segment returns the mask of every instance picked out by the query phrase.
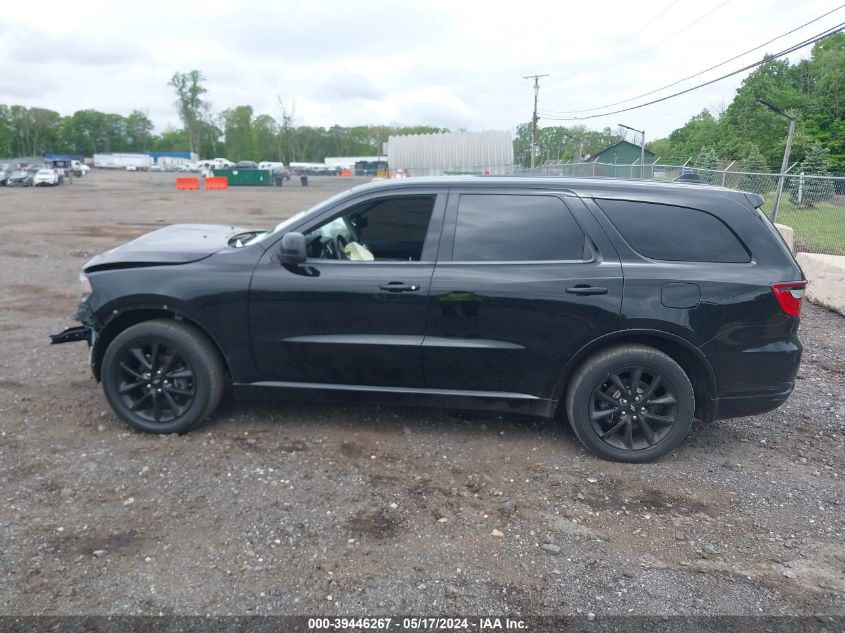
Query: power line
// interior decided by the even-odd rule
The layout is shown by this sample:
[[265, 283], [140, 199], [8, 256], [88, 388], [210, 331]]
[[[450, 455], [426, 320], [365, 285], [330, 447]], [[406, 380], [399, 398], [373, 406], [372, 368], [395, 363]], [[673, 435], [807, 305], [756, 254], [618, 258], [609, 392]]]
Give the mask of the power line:
[[778, 53], [765, 57], [761, 60], [745, 66], [728, 74], [675, 93], [645, 103], [613, 111], [580, 117], [566, 117], [544, 116], [543, 118], [552, 120], [569, 121], [584, 120], [613, 115], [637, 109], [665, 101], [707, 86], [763, 64], [771, 59], [776, 59], [789, 54], [845, 29], [845, 21], [809, 39], [792, 46]]
[[[626, 58], [626, 62], [633, 60], [641, 59], [647, 53], [661, 46], [702, 21], [730, 2], [732, 0], [724, 0], [722, 3], [684, 26], [667, 37], [646, 49], [641, 50], [638, 55], [632, 58]], [[580, 72], [589, 71], [596, 71], [595, 66], [588, 66], [579, 68]], [[597, 72], [603, 72], [615, 67], [616, 63], [598, 69]], [[674, 3], [665, 10], [671, 9]]]
[[723, 66], [746, 55], [761, 49], [772, 43], [796, 32], [844, 8], [845, 4], [842, 4], [828, 12], [813, 19], [789, 31], [775, 37], [755, 47], [708, 68], [651, 91], [626, 99], [601, 106], [577, 110], [565, 111], [548, 110], [547, 112], [558, 114], [574, 114], [599, 110], [630, 102], [656, 93], [675, 86], [686, 81], [700, 76], [710, 71]]
[[650, 20], [644, 25], [628, 36], [628, 37], [632, 38], [639, 34], [656, 21], [675, 6], [681, 0], [674, 0], [671, 4], [664, 9], [659, 12]]
[[655, 49], [699, 23], [729, 3], [732, 0], [724, 0], [723, 2], [712, 9], [686, 25], [668, 37], [647, 49], [644, 49], [638, 57], [642, 57], [642, 54]]
[[[678, 4], [680, 0], [675, 0], [658, 13], [651, 19], [640, 27], [632, 34], [627, 37], [633, 38], [650, 26], [660, 18], [671, 10], [674, 6]], [[587, 64], [579, 67], [580, 72], [590, 71], [596, 69], [597, 65], [603, 61], [609, 61], [609, 58], [604, 57]]]

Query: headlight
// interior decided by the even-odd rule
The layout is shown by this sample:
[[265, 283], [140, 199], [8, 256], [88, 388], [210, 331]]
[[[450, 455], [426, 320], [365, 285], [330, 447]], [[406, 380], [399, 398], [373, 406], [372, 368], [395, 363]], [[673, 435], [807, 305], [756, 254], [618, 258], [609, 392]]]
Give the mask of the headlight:
[[84, 273], [80, 273], [79, 278], [80, 287], [79, 289], [80, 297], [80, 301], [86, 301], [90, 297], [93, 292], [93, 289], [89, 279]]

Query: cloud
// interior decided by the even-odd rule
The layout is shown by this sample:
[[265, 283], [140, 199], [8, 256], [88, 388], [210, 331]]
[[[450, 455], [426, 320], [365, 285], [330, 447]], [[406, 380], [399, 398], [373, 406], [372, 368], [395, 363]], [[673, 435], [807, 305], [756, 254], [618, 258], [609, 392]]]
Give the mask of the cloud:
[[332, 77], [318, 86], [313, 92], [312, 97], [329, 101], [338, 100], [351, 100], [356, 99], [373, 100], [380, 99], [385, 96], [370, 79], [360, 74], [335, 73]]
[[413, 91], [400, 95], [397, 99], [397, 122], [410, 125], [430, 124], [456, 129], [473, 127], [473, 123], [477, 118], [473, 109], [462, 99], [445, 88], [439, 87]]
[[148, 54], [139, 46], [131, 41], [127, 41], [115, 38], [106, 38], [93, 34], [84, 38], [59, 36], [28, 28], [13, 30], [13, 38], [9, 45], [7, 56], [11, 62], [27, 65], [41, 65], [47, 63], [56, 63], [83, 66], [124, 65], [144, 62], [149, 59]]
[[306, 64], [328, 61], [339, 64], [356, 58], [378, 56], [385, 58], [393, 55], [402, 56], [435, 44], [428, 38], [418, 36], [425, 33], [442, 32], [451, 28], [443, 16], [423, 5], [405, 4], [400, 8], [393, 2], [370, 0], [366, 3], [257, 3], [253, 5], [234, 5], [229, 9], [194, 13], [191, 19], [193, 33], [214, 33], [214, 46], [230, 51], [241, 63], [255, 57], [287, 64]]
[[24, 72], [20, 72], [12, 68], [6, 68], [0, 75], [0, 93], [4, 101], [27, 100], [42, 101], [48, 108], [46, 96], [57, 87], [55, 82], [46, 79], [37, 83], [31, 81], [31, 74]]

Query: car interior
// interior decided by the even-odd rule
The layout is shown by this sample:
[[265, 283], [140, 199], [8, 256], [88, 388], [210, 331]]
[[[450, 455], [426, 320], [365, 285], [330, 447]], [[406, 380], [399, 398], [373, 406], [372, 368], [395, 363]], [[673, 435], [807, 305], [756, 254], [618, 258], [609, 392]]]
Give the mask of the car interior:
[[434, 196], [402, 196], [381, 199], [355, 206], [316, 228], [306, 234], [307, 254], [309, 258], [331, 260], [366, 261], [420, 261], [426, 236], [434, 205]]

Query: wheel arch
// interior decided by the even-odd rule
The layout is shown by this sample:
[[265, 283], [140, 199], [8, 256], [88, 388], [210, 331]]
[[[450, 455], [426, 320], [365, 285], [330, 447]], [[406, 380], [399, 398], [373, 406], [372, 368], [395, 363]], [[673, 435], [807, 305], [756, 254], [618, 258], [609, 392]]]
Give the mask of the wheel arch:
[[212, 335], [210, 331], [195, 320], [178, 311], [163, 307], [143, 306], [136, 306], [129, 308], [124, 308], [107, 321], [103, 328], [98, 331], [92, 348], [91, 361], [91, 366], [95, 379], [99, 382], [101, 378], [101, 369], [103, 357], [106, 350], [115, 337], [128, 328], [139, 323], [159, 319], [179, 321], [193, 326], [208, 338], [216, 350], [226, 371], [227, 375], [230, 379], [232, 375], [230, 360], [224, 352], [218, 340]]
[[646, 345], [661, 351], [677, 362], [688, 376], [692, 384], [696, 401], [695, 416], [703, 420], [710, 420], [713, 416], [713, 404], [717, 389], [717, 381], [711, 365], [703, 353], [690, 342], [678, 336], [654, 330], [624, 330], [603, 336], [583, 346], [567, 363], [555, 388], [554, 399], [559, 403], [558, 408], [562, 410], [565, 390], [570, 379], [586, 360], [598, 353], [613, 347], [629, 343]]

